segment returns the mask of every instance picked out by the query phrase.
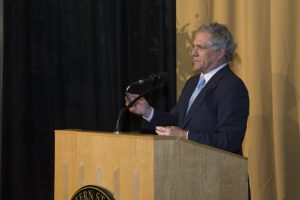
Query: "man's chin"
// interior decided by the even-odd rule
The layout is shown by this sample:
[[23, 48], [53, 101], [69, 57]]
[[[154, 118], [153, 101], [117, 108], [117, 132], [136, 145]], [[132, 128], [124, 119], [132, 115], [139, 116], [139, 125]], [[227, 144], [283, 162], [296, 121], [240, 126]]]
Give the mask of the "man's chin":
[[195, 74], [196, 76], [196, 74], [200, 74], [201, 72], [199, 68], [195, 68], [195, 66], [192, 71], [194, 75]]
[[195, 65], [194, 63], [193, 70], [194, 71], [199, 71], [197, 72], [201, 71], [201, 66], [199, 65]]

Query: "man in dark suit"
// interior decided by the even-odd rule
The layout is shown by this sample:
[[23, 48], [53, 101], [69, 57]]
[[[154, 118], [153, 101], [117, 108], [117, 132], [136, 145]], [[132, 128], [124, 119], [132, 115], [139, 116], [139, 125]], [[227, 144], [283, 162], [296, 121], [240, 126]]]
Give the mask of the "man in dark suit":
[[[247, 90], [242, 80], [235, 75], [231, 70], [228, 63], [231, 60], [236, 46], [234, 42], [231, 34], [225, 26], [217, 23], [202, 24], [196, 32], [193, 44], [192, 54], [194, 66], [194, 70], [199, 71], [201, 75], [196, 75], [188, 80], [183, 89], [176, 106], [169, 112], [165, 112], [157, 110], [151, 107], [147, 101], [143, 98], [136, 102], [130, 111], [141, 116], [145, 119], [144, 126], [155, 129], [156, 133], [160, 135], [171, 136], [175, 136], [191, 140], [235, 153], [241, 153], [243, 139], [245, 134], [249, 109], [249, 99]], [[125, 98], [127, 104], [138, 95], [129, 93]]]

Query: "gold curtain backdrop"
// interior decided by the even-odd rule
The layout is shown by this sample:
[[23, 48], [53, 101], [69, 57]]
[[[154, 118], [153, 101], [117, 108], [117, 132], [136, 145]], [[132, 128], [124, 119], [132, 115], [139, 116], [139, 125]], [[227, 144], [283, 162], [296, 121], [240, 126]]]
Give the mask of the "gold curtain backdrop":
[[177, 94], [179, 95], [184, 83], [192, 73], [192, 67], [191, 56], [189, 48], [193, 39], [193, 32], [202, 22], [217, 22], [227, 25], [233, 34], [238, 46], [234, 60], [231, 65], [233, 69], [242, 79], [248, 88], [250, 99], [250, 112], [247, 131], [243, 146], [244, 150], [244, 156], [248, 157], [248, 165], [252, 200], [274, 200], [278, 199], [297, 200], [300, 196], [300, 133], [299, 129], [300, 115], [300, 14], [300, 1], [296, 0], [177, 0], [176, 5], [177, 15]]

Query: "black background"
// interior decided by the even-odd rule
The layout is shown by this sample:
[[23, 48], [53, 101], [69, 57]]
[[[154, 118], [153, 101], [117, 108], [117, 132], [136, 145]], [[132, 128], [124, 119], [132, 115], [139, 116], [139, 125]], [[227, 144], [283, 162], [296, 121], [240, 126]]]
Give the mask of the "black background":
[[[151, 74], [169, 71], [169, 81], [163, 84], [147, 96], [151, 103], [164, 110], [168, 110], [175, 104], [176, 96], [176, 68], [175, 63], [176, 57], [175, 0], [37, 0], [4, 0], [4, 28], [3, 117], [2, 144], [1, 199], [54, 199], [54, 129], [77, 129], [103, 131], [113, 131], [119, 110], [124, 106], [124, 92], [127, 85], [133, 81], [147, 77]], [[138, 131], [140, 118], [127, 113], [122, 120], [122, 131]]]

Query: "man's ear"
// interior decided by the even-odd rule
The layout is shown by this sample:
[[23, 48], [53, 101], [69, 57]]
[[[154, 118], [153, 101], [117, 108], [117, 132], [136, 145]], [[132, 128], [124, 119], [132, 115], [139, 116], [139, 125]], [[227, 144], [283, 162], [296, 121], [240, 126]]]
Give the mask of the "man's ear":
[[225, 59], [225, 54], [226, 52], [224, 48], [222, 48], [217, 51], [217, 56], [218, 60]]

